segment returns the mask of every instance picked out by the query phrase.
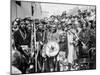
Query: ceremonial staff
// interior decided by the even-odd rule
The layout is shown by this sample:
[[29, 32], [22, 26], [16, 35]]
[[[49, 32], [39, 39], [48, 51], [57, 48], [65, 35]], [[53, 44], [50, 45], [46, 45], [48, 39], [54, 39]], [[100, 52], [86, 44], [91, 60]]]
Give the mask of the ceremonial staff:
[[38, 54], [36, 46], [36, 27], [35, 23], [36, 25], [35, 20], [37, 17], [35, 14], [36, 12], [35, 11], [38, 10], [36, 9], [37, 5], [35, 2], [33, 4], [35, 5], [31, 8], [34, 8], [32, 10], [34, 9], [33, 14], [34, 12], [34, 21], [33, 25], [34, 23], [33, 27], [34, 31], [33, 29], [34, 33], [33, 32], [34, 37], [34, 48], [35, 60], [35, 72], [37, 72], [37, 56]]
[[35, 20], [34, 22], [34, 26], [33, 24], [34, 30], [34, 45], [35, 57], [35, 72], [37, 72], [37, 58], [38, 52], [36, 48], [36, 31]]
[[[32, 59], [35, 54], [35, 66], [34, 64], [35, 68], [35, 72], [37, 72], [37, 55], [36, 50], [37, 52], [36, 47], [36, 32], [35, 21], [33, 21], [31, 25], [32, 25], [31, 34], [31, 57]], [[34, 42], [33, 43], [33, 41], [34, 41]]]
[[34, 53], [33, 44], [33, 37], [34, 39], [33, 35], [34, 37], [33, 32], [33, 26], [34, 26], [32, 21], [32, 25], [31, 23], [32, 27], [31, 32], [31, 57], [33, 58]]
[[[35, 72], [37, 72], [37, 55], [36, 50], [37, 52], [36, 47], [36, 31], [35, 20], [36, 16], [35, 18], [34, 13], [35, 8], [33, 7], [36, 7], [36, 6], [37, 5], [32, 2], [31, 4], [32, 10], [32, 16], [34, 16], [34, 20], [33, 20], [32, 24], [31, 37], [31, 51], [32, 59], [34, 54], [35, 56], [35, 63], [34, 68], [35, 66]], [[33, 3], [35, 5], [35, 6], [33, 6]]]

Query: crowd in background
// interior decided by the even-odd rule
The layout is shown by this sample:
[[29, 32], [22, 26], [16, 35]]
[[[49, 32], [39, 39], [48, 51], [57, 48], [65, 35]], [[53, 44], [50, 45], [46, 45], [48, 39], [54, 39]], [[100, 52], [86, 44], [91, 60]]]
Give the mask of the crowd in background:
[[[39, 37], [41, 37], [38, 32], [45, 32], [43, 31], [47, 32], [51, 29], [49, 28], [55, 27], [58, 33], [63, 37], [65, 33], [65, 35], [66, 35], [71, 32], [75, 37], [73, 39], [75, 43], [74, 44], [75, 48], [73, 49], [76, 49], [76, 56], [78, 57], [74, 59], [78, 59], [83, 58], [88, 56], [85, 56], [88, 52], [90, 59], [89, 63], [91, 60], [94, 63], [90, 64], [89, 64], [89, 68], [87, 69], [94, 69], [96, 64], [95, 52], [96, 44], [96, 11], [95, 9], [91, 9], [81, 10], [81, 9], [77, 11], [77, 14], [73, 15], [69, 15], [65, 12], [67, 11], [62, 12], [62, 14], [60, 15], [51, 15], [50, 17], [46, 17], [42, 19], [32, 19], [29, 17], [25, 17], [24, 19], [18, 18], [15, 19], [12, 23], [11, 29], [12, 31], [12, 47], [13, 49], [17, 49], [14, 47], [18, 47], [18, 45], [14, 44], [13, 43], [17, 43], [16, 42], [15, 38], [17, 39], [19, 38], [16, 38], [18, 36], [14, 36], [17, 31], [19, 30], [22, 25], [23, 24], [24, 24], [23, 26], [26, 31], [27, 34], [30, 34], [28, 38], [28, 39], [30, 38], [29, 42], [26, 43], [28, 44], [30, 48], [31, 46], [31, 44], [30, 43], [32, 38], [31, 35], [35, 36], [34, 31], [36, 28], [36, 41], [41, 41], [40, 45], [41, 44], [46, 43], [45, 39], [48, 39], [44, 37], [44, 36], [43, 34], [43, 39]], [[86, 69], [86, 66], [88, 65], [80, 65], [83, 66], [82, 69]], [[72, 62], [71, 64], [74, 64], [73, 67], [77, 67], [77, 64], [76, 64]], [[35, 42], [34, 38], [33, 40], [33, 44]], [[38, 66], [40, 70], [42, 70], [40, 69], [42, 68]], [[25, 55], [28, 60], [29, 58]], [[76, 61], [73, 62], [80, 62], [76, 60]], [[65, 70], [61, 70], [60, 71], [64, 71]], [[24, 69], [23, 74], [25, 71]], [[55, 71], [59, 71], [59, 70], [57, 70]], [[43, 71], [41, 72], [46, 72], [44, 71]], [[35, 29], [34, 27], [35, 24]], [[84, 49], [83, 51], [81, 50]], [[80, 69], [81, 71], [81, 66]], [[62, 34], [63, 32], [63, 36]], [[41, 62], [40, 65], [41, 66]], [[84, 44], [86, 45], [83, 45]], [[40, 59], [41, 61], [41, 58]], [[80, 61], [81, 63], [81, 60]]]
[[31, 19], [30, 17], [22, 18], [24, 19], [18, 18], [16, 18], [12, 23], [12, 30], [13, 32], [17, 30], [18, 30], [19, 26], [20, 26], [20, 22], [24, 21], [24, 22], [27, 26], [28, 27], [30, 28], [31, 24], [35, 22], [35, 23], [38, 29], [38, 27], [41, 23], [43, 26], [43, 28], [48, 28], [49, 29], [51, 25], [56, 25], [58, 30], [60, 28], [62, 28], [60, 29], [64, 31], [70, 27], [74, 27], [75, 30], [78, 30], [78, 28], [83, 29], [84, 24], [85, 26], [89, 31], [89, 29], [93, 29], [94, 31], [93, 30], [94, 34], [96, 30], [95, 31], [96, 27], [96, 10], [94, 9], [89, 10], [85, 9], [87, 10], [78, 10], [78, 13], [75, 15], [69, 15], [65, 12], [67, 11], [62, 12], [62, 14], [60, 15], [52, 15], [48, 18], [49, 17], [46, 17], [42, 19]]

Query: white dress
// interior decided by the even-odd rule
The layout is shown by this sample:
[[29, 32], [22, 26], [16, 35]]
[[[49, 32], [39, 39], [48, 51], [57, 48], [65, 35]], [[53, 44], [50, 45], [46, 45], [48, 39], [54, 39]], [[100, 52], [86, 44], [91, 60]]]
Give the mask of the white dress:
[[68, 40], [68, 61], [69, 63], [73, 63], [75, 53], [74, 55], [75, 52], [74, 51], [74, 45], [72, 44], [73, 42], [73, 38], [74, 36], [69, 30], [67, 34]]

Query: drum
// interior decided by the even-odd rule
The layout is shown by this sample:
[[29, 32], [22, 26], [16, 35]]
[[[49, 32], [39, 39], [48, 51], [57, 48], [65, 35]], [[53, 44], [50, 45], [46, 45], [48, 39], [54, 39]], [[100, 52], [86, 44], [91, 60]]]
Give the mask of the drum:
[[43, 54], [45, 54], [49, 57], [53, 57], [57, 55], [59, 51], [59, 44], [57, 42], [51, 41], [49, 42], [43, 46]]

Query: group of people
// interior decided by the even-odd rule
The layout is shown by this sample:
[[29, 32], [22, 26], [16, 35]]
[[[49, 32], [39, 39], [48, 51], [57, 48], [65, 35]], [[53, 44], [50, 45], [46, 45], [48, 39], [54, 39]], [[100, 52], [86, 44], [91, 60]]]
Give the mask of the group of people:
[[94, 69], [96, 65], [96, 57], [95, 59], [96, 53], [95, 55], [96, 47], [96, 10], [94, 9], [87, 10], [87, 9], [85, 10], [78, 10], [76, 15], [68, 15], [65, 10], [61, 15], [52, 15], [48, 18], [46, 17], [42, 19], [32, 19], [29, 17], [25, 17], [24, 19], [18, 18], [15, 19], [12, 23], [12, 46], [12, 70], [16, 68], [18, 71], [18, 73], [28, 73], [45, 72], [64, 71], [75, 70], [79, 70], [84, 69], [82, 70], [89, 69]]

